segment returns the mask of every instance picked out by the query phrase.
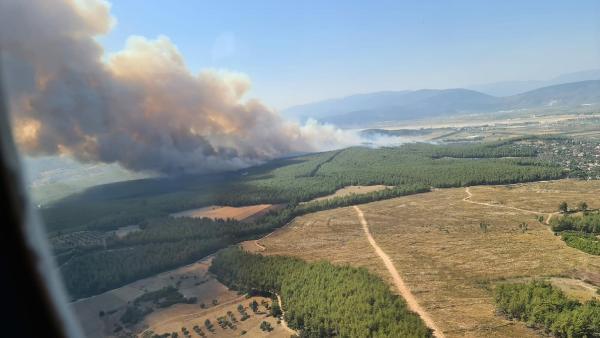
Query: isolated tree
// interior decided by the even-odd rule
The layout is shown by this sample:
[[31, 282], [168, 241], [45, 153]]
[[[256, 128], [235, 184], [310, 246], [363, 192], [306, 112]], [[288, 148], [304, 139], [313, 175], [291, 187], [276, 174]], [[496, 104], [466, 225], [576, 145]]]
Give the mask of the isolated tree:
[[254, 300], [249, 304], [251, 305], [249, 305], [253, 312], [257, 312], [258, 308], [258, 302], [257, 304], [256, 300]]
[[584, 201], [580, 201], [578, 205], [578, 209], [579, 211], [583, 211], [583, 212], [587, 211], [588, 207], [587, 203]]
[[272, 306], [270, 311], [273, 316], [275, 317], [279, 317], [282, 313], [281, 309], [278, 303], [274, 302]]
[[524, 233], [528, 230], [528, 224], [525, 222], [521, 222], [523, 223], [519, 224], [519, 227], [523, 234]]
[[566, 201], [564, 201], [560, 203], [559, 207], [559, 211], [563, 213], [566, 213], [568, 210], [568, 205]]
[[488, 227], [489, 225], [485, 222], [480, 222], [480, 230], [485, 233], [487, 233]]
[[264, 321], [260, 324], [260, 328], [261, 330], [269, 332], [273, 330], [271, 324], [265, 321]]

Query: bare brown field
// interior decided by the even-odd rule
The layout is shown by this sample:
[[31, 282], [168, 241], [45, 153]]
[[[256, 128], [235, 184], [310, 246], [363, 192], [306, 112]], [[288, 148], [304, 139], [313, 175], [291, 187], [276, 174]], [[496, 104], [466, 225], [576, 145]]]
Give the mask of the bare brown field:
[[243, 220], [253, 216], [259, 213], [263, 213], [273, 207], [271, 204], [262, 204], [258, 205], [246, 206], [241, 207], [221, 206], [210, 206], [171, 214], [172, 217], [181, 217], [204, 218], [204, 217], [214, 219], [230, 219]]
[[[555, 212], [560, 201], [564, 200], [573, 205], [584, 199], [592, 208], [600, 207], [600, 181], [559, 181], [503, 186], [479, 186], [470, 188], [472, 204], [464, 199], [469, 196], [464, 188], [448, 189], [360, 205], [375, 242], [390, 258], [401, 277], [420, 305], [446, 337], [524, 337], [539, 336], [540, 332], [528, 328], [522, 323], [507, 320], [496, 314], [491, 291], [496, 284], [516, 279], [558, 277], [550, 280], [569, 294], [583, 299], [600, 285], [600, 257], [587, 254], [567, 246], [543, 224], [537, 221], [534, 216]], [[392, 277], [369, 243], [353, 208], [339, 208], [299, 217], [286, 227], [260, 240], [261, 250], [254, 241], [246, 243], [244, 247], [268, 254], [291, 255], [312, 261], [325, 259], [337, 263], [364, 267], [381, 276], [393, 285]], [[528, 223], [528, 231], [522, 232], [518, 225], [523, 222]], [[485, 233], [480, 227], [481, 221], [489, 224]]]
[[585, 200], [591, 209], [600, 208], [600, 181], [564, 180], [558, 180], [560, 181], [540, 182], [532, 184], [518, 184], [502, 186], [483, 186], [471, 187], [470, 190], [473, 194], [472, 201], [509, 206], [549, 213], [558, 211], [558, 206], [562, 201], [566, 201], [570, 207], [575, 208], [578, 202]]
[[[179, 284], [178, 289], [186, 297], [197, 297], [197, 304], [178, 304], [168, 308], [155, 310], [152, 315], [161, 316], [163, 312], [180, 316], [193, 315], [205, 310], [200, 308], [200, 303], [205, 303], [207, 307], [206, 312], [213, 307], [213, 299], [217, 299], [218, 305], [229, 302], [240, 298], [235, 292], [230, 291], [210, 275], [207, 270], [210, 264], [210, 257], [202, 261], [137, 281], [117, 289], [92, 297], [73, 302], [72, 307], [78, 318], [87, 337], [114, 337], [119, 336], [113, 331], [120, 325], [119, 318], [124, 312], [127, 304], [147, 291], [155, 291], [167, 286]], [[134, 327], [128, 327], [118, 333], [135, 332], [140, 332], [146, 329], [149, 325], [145, 320]], [[100, 318], [99, 311], [104, 311], [105, 315]]]
[[[130, 334], [143, 334], [151, 331], [158, 334], [176, 332], [182, 337], [181, 327], [186, 327], [193, 337], [199, 337], [193, 330], [193, 325], [198, 325], [207, 336], [216, 337], [239, 337], [242, 331], [247, 331], [246, 337], [288, 337], [296, 332], [290, 330], [284, 323], [277, 323], [277, 319], [267, 315], [268, 311], [261, 304], [257, 313], [247, 308], [250, 302], [255, 299], [259, 304], [264, 301], [270, 305], [271, 299], [260, 297], [247, 298], [232, 291], [212, 277], [208, 270], [212, 258], [210, 257], [199, 262], [143, 279], [111, 291], [72, 303], [73, 309], [87, 337], [97, 338], [104, 337], [124, 337]], [[156, 309], [137, 324], [115, 332], [116, 327], [122, 326], [119, 319], [123, 314], [127, 305], [146, 291], [154, 291], [170, 285], [179, 285], [178, 289], [186, 298], [197, 297], [197, 304], [176, 304], [169, 307]], [[216, 318], [226, 316], [229, 310], [237, 317], [236, 329], [221, 328]], [[259, 327], [262, 321], [267, 321], [273, 326], [273, 332], [263, 332]], [[244, 321], [240, 320], [241, 316], [237, 308], [241, 303], [250, 317]], [[207, 318], [214, 324], [214, 332], [209, 332], [203, 324]], [[99, 317], [100, 311], [104, 312], [105, 316]]]
[[355, 194], [362, 194], [369, 193], [386, 189], [392, 186], [380, 185], [374, 185], [372, 186], [348, 186], [337, 190], [335, 193], [313, 199], [307, 202], [303, 202], [300, 204], [331, 199], [337, 197], [342, 197]]

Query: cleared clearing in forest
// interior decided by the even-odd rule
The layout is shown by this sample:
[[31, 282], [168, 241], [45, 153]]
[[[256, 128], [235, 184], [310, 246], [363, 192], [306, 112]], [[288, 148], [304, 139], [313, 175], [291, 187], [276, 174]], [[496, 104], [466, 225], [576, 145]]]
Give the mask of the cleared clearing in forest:
[[172, 217], [186, 217], [199, 218], [222, 219], [228, 219], [243, 220], [262, 212], [266, 211], [273, 206], [270, 204], [260, 204], [258, 205], [244, 206], [240, 207], [222, 206], [218, 206], [214, 205], [196, 209], [188, 210], [171, 214]]
[[[600, 181], [587, 181], [560, 180], [560, 181], [500, 186], [470, 186], [471, 200], [491, 205], [474, 204], [464, 200], [468, 196], [464, 188], [447, 189], [361, 205], [372, 236], [382, 250], [388, 255], [415, 298], [447, 337], [474, 337], [539, 336], [540, 332], [527, 328], [523, 323], [510, 321], [496, 314], [492, 294], [493, 286], [507, 281], [536, 277], [562, 277], [556, 283], [568, 285], [579, 285], [582, 279], [589, 288], [596, 289], [600, 284], [600, 257], [590, 255], [569, 247], [558, 236], [554, 236], [546, 224], [540, 223], [529, 210], [545, 214], [555, 212], [562, 199], [572, 205], [585, 200], [592, 209], [600, 206]], [[324, 259], [337, 263], [366, 267], [394, 285], [391, 275], [368, 241], [354, 209], [350, 207], [324, 211], [299, 217], [286, 227], [259, 241], [265, 254], [291, 255], [312, 261]], [[519, 225], [525, 221], [528, 229], [523, 232]], [[257, 247], [253, 242], [244, 247]]]

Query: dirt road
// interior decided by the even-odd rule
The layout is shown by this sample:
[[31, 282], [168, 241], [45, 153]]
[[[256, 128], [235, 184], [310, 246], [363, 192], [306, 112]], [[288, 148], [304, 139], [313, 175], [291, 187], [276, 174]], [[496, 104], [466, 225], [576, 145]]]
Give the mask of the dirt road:
[[284, 328], [293, 335], [299, 335], [299, 333], [288, 326], [286, 321], [285, 320], [285, 313], [280, 295], [278, 294], [276, 294], [277, 299], [282, 313], [281, 318], [281, 323]]
[[473, 195], [470, 191], [469, 187], [465, 187], [465, 191], [468, 195], [462, 200], [465, 202], [481, 205], [493, 207], [500, 208], [510, 209], [519, 211], [538, 215], [542, 215], [547, 214], [547, 219], [543, 222], [548, 225], [550, 221], [553, 216], [559, 214], [559, 212], [547, 213], [538, 211], [523, 209], [515, 207], [507, 206], [503, 205], [472, 201], [471, 199]]
[[279, 228], [278, 228], [264, 236], [256, 240], [254, 240], [254, 244], [261, 250], [259, 251], [265, 251], [266, 249], [266, 247], [260, 244], [259, 241], [263, 240], [279, 231], [283, 231], [286, 228], [292, 223], [293, 223], [296, 218], [295, 217], [283, 226]]
[[369, 230], [369, 226], [362, 211], [358, 206], [353, 206], [357, 214], [366, 236], [369, 242], [379, 257], [381, 258], [392, 277], [395, 285], [399, 293], [405, 300], [409, 309], [419, 315], [428, 327], [432, 329], [435, 336], [439, 338], [445, 337], [442, 331], [438, 327], [426, 311], [421, 307], [416, 299], [399, 274], [390, 258], [378, 245], [372, 236]]
[[[290, 333], [293, 335], [299, 335], [299, 333], [288, 326], [286, 321], [285, 320], [285, 312], [283, 308], [283, 305], [282, 300], [279, 294], [276, 294], [282, 313], [281, 319], [281, 323], [284, 329], [285, 329]], [[266, 247], [260, 244], [259, 241], [264, 239], [272, 235], [276, 231], [284, 228], [288, 226], [294, 219], [292, 219], [292, 220], [279, 229], [277, 229], [261, 238], [254, 241], [255, 245], [260, 248], [260, 251], [265, 251]]]

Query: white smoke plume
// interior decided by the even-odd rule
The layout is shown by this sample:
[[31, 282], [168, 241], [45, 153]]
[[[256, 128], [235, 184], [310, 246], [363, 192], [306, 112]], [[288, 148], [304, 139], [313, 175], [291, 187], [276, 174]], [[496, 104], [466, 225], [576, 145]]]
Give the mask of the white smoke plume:
[[24, 1], [0, 0], [0, 41], [1, 65], [9, 94], [15, 137], [19, 146], [26, 154], [35, 155], [67, 154], [83, 162], [117, 163], [135, 171], [148, 170], [167, 174], [198, 173], [240, 168], [292, 152], [329, 149], [360, 143], [357, 134], [345, 132], [312, 121], [303, 126], [288, 122], [256, 100], [242, 100], [251, 83], [244, 75], [211, 71], [193, 74], [186, 68], [182, 55], [167, 37], [161, 36], [153, 40], [140, 37], [130, 37], [123, 51], [107, 56], [95, 39], [109, 32], [115, 23], [108, 3], [98, 0], [28, 0]]

